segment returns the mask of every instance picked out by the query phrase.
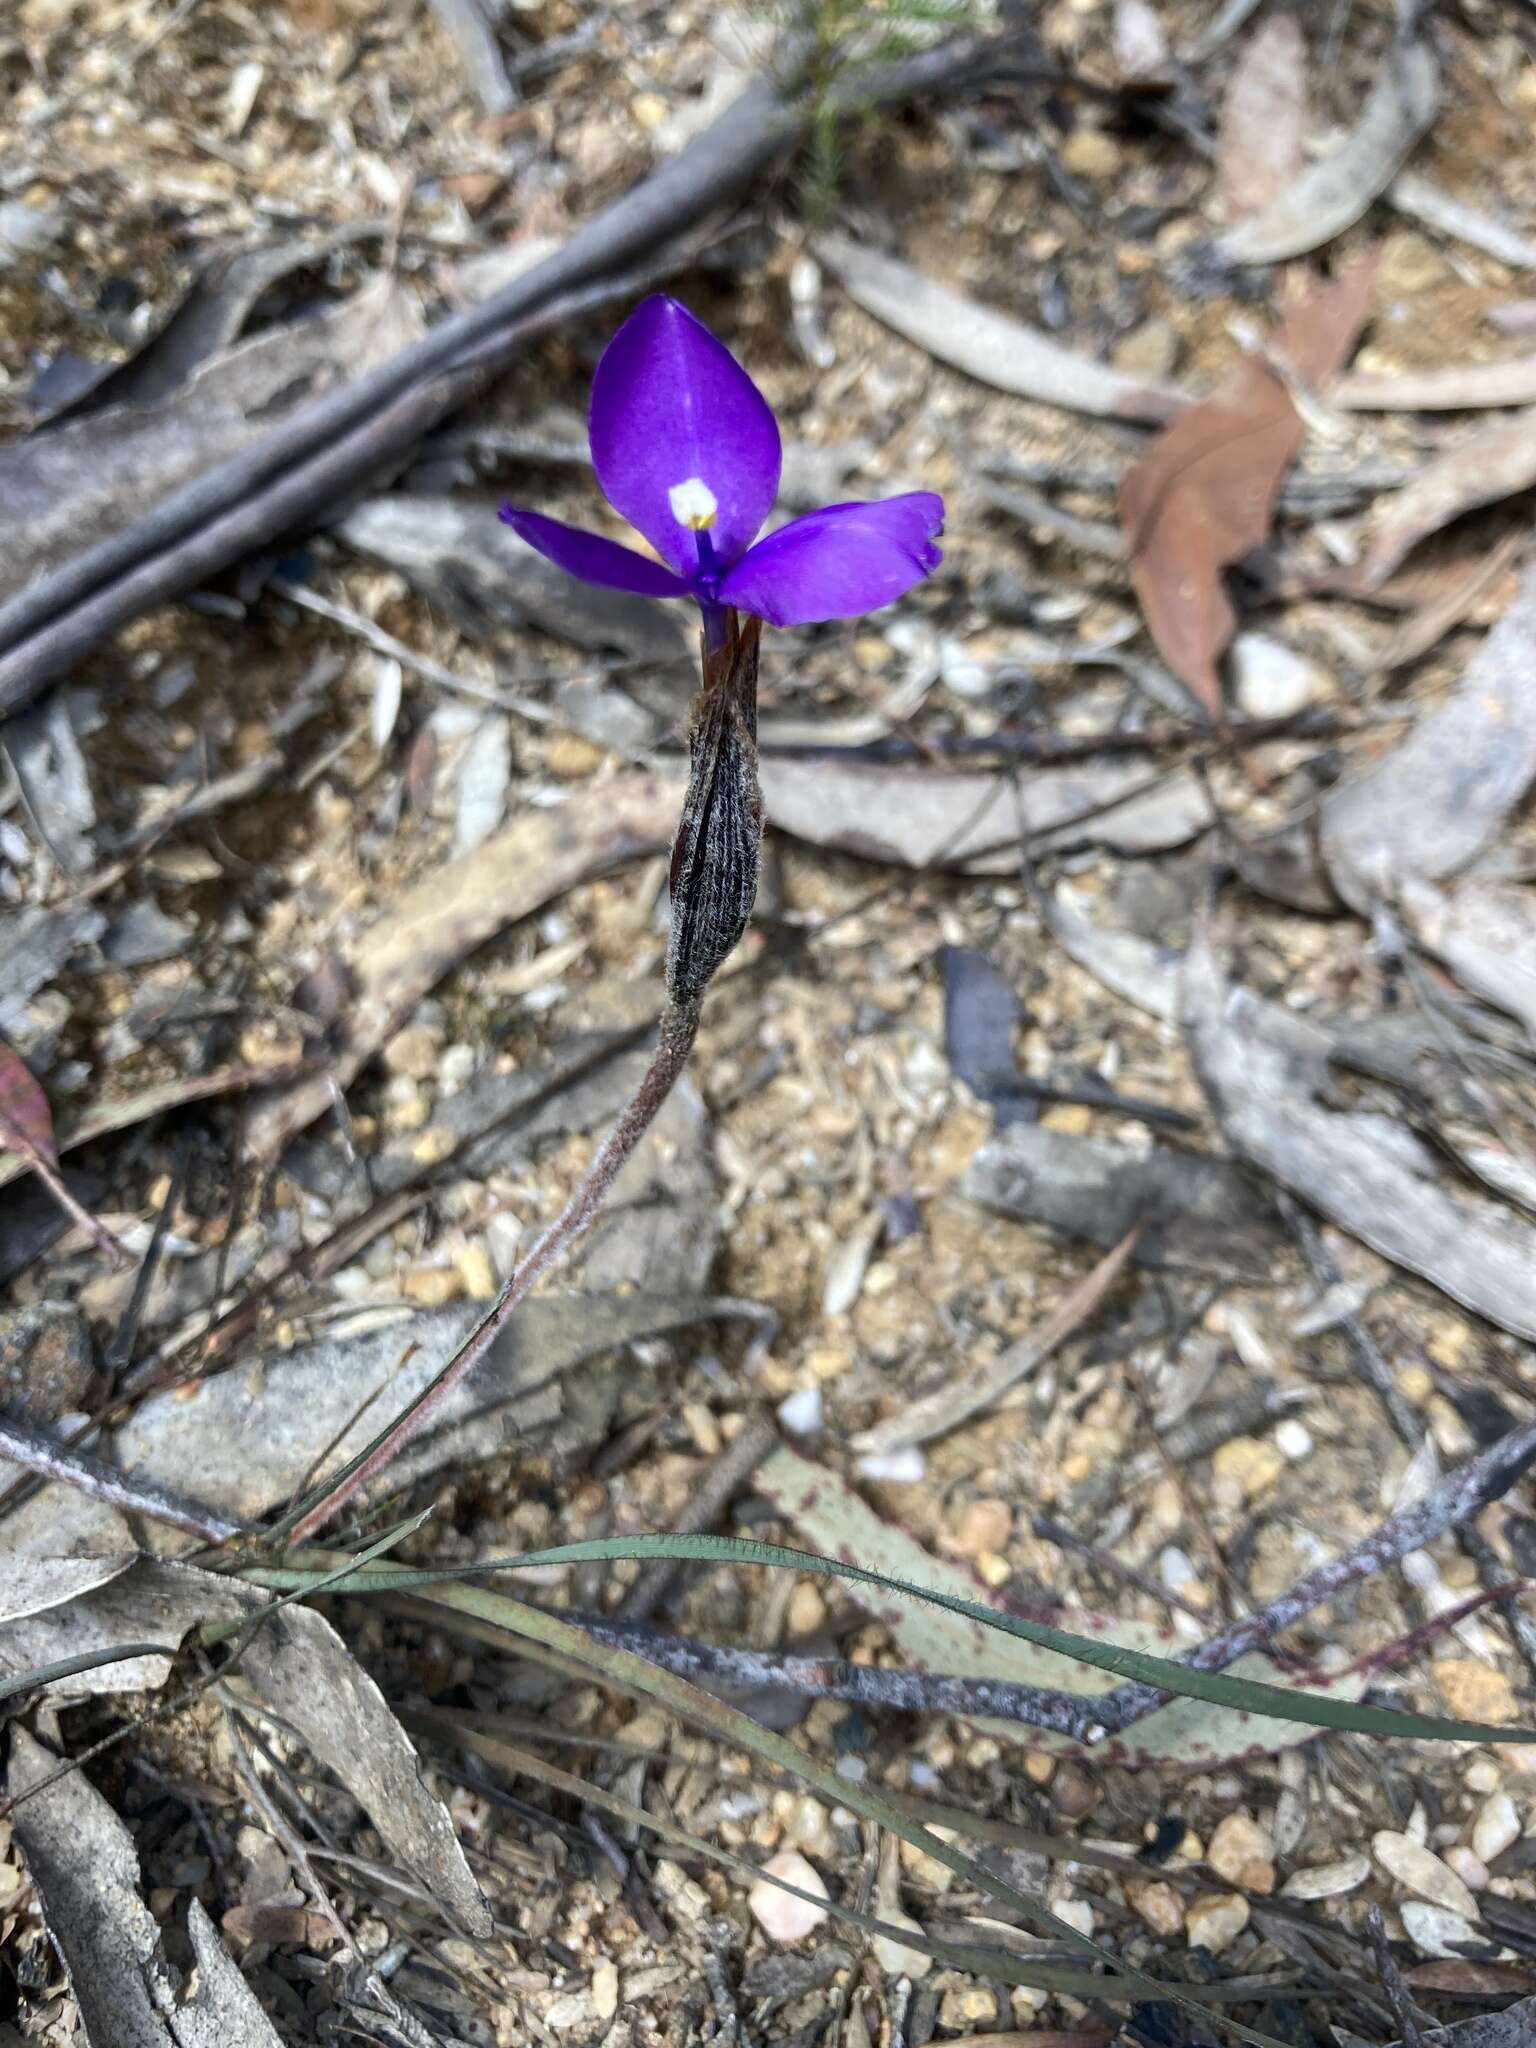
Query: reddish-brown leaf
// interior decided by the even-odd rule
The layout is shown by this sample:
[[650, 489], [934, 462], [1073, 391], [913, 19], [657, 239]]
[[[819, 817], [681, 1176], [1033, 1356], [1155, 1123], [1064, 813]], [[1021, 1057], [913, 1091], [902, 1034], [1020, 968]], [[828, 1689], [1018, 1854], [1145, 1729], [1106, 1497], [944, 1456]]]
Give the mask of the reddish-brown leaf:
[[8, 1163], [4, 1155], [11, 1153], [42, 1180], [61, 1207], [108, 1254], [119, 1261], [126, 1255], [115, 1237], [82, 1207], [62, 1179], [50, 1107], [44, 1092], [14, 1049], [0, 1038], [0, 1170]]
[[[1121, 486], [1119, 508], [1131, 563], [1131, 575], [1149, 630], [1168, 664], [1215, 717], [1220, 713], [1221, 693], [1217, 664], [1237, 623], [1222, 580], [1223, 569], [1266, 540], [1280, 486], [1302, 440], [1303, 424], [1280, 376], [1257, 359], [1249, 356], [1214, 395], [1190, 408], [1160, 434], [1144, 458], [1128, 470]], [[1370, 255], [1333, 282], [1291, 303], [1273, 348], [1306, 387], [1323, 387], [1346, 363], [1366, 316], [1376, 263]]]
[[58, 1161], [51, 1111], [44, 1092], [14, 1049], [0, 1040], [0, 1146], [26, 1156], [30, 1162], [39, 1159], [56, 1169]]

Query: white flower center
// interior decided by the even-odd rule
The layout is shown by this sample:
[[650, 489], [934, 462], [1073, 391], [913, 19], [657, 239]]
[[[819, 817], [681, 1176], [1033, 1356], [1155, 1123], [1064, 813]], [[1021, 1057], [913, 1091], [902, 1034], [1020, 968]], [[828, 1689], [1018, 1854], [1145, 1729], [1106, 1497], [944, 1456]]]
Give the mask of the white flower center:
[[701, 478], [693, 477], [670, 488], [668, 495], [672, 514], [679, 524], [694, 531], [703, 531], [711, 526], [719, 508], [715, 495]]

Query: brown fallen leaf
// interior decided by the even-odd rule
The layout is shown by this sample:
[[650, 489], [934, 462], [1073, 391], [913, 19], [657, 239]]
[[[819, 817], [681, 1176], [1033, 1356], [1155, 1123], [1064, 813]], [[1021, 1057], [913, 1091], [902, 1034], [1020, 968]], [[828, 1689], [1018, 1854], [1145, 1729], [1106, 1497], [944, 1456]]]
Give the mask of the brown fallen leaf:
[[[1218, 391], [1177, 418], [1123, 478], [1118, 502], [1131, 560], [1131, 577], [1150, 631], [1165, 660], [1214, 717], [1221, 713], [1221, 686], [1216, 665], [1237, 624], [1220, 572], [1267, 538], [1280, 485], [1302, 442], [1303, 422], [1280, 376], [1256, 357], [1248, 357]], [[1305, 387], [1323, 387], [1343, 368], [1367, 315], [1376, 261], [1373, 253], [1289, 308], [1274, 350]]]
[[226, 1935], [245, 1946], [259, 1942], [271, 1944], [290, 1944], [322, 1952], [335, 1944], [339, 1937], [325, 1915], [298, 1902], [264, 1900], [231, 1907], [222, 1915], [220, 1926]]
[[1509, 498], [1536, 484], [1536, 406], [1490, 424], [1433, 462], [1390, 501], [1367, 557], [1355, 579], [1365, 590], [1377, 590], [1418, 543], [1471, 510]]
[[1308, 114], [1305, 37], [1296, 16], [1287, 12], [1269, 17], [1247, 43], [1233, 71], [1221, 109], [1216, 152], [1217, 184], [1229, 225], [1263, 211], [1288, 190], [1302, 171]]
[[59, 1204], [102, 1250], [119, 1263], [127, 1257], [123, 1247], [107, 1228], [89, 1214], [72, 1195], [61, 1175], [51, 1110], [42, 1088], [15, 1050], [0, 1039], [0, 1144], [18, 1160], [17, 1172], [30, 1169], [41, 1179]]

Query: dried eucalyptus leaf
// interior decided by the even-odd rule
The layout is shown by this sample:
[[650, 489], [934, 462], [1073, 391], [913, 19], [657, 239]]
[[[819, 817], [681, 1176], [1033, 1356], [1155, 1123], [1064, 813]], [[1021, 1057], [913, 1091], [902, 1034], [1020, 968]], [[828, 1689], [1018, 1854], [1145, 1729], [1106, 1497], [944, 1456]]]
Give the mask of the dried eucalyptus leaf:
[[945, 288], [904, 263], [863, 246], [842, 235], [826, 233], [815, 240], [815, 252], [860, 306], [928, 353], [999, 390], [1084, 413], [1156, 424], [1168, 420], [1187, 402], [1187, 395], [1175, 388], [1140, 381], [1073, 352], [1034, 328]]
[[1440, 103], [1439, 63], [1426, 41], [1394, 42], [1368, 97], [1359, 122], [1336, 151], [1305, 170], [1271, 204], [1221, 237], [1217, 246], [1227, 259], [1242, 264], [1276, 263], [1323, 246], [1356, 222], [1389, 186], [1432, 121]]
[[[117, 1460], [126, 1470], [194, 1491], [200, 1500], [252, 1520], [293, 1496], [333, 1441], [323, 1470], [335, 1470], [372, 1440], [388, 1415], [406, 1406], [448, 1359], [480, 1316], [479, 1308], [465, 1307], [411, 1314], [358, 1333], [339, 1333], [201, 1382], [192, 1398], [169, 1393], [147, 1399], [116, 1437]], [[478, 1369], [455, 1389], [428, 1430], [391, 1464], [381, 1483], [389, 1492], [452, 1461], [493, 1456], [515, 1441], [535, 1412], [536, 1397], [581, 1362], [623, 1345], [742, 1313], [738, 1304], [713, 1297], [637, 1294], [614, 1297], [575, 1295], [536, 1298], [522, 1305]]]
[[1520, 1336], [1536, 1338], [1536, 1228], [1490, 1205], [1446, 1190], [1434, 1159], [1403, 1126], [1376, 1112], [1341, 1112], [1321, 1107], [1316, 1098], [1325, 1082], [1331, 1040], [1309, 1021], [1228, 986], [1207, 939], [1199, 938], [1185, 956], [1183, 1020], [1197, 1073], [1233, 1150], [1389, 1260], [1417, 1274], [1460, 1303]]
[[195, 1897], [190, 1902], [188, 1923], [197, 1969], [185, 1982], [165, 1955], [160, 1927], [143, 1900], [137, 1851], [128, 1829], [80, 1769], [26, 1798], [58, 1768], [59, 1758], [19, 1726], [13, 1728], [5, 1791], [17, 1804], [12, 1825], [39, 1898], [45, 1924], [68, 1972], [88, 2048], [281, 2048], [281, 2042]]
[[1455, 691], [1370, 769], [1331, 793], [1322, 809], [1321, 844], [1332, 880], [1346, 903], [1368, 917], [1379, 902], [1393, 903], [1405, 881], [1444, 882], [1483, 854], [1536, 776], [1536, 570], [1529, 570], [1515, 599], [1487, 636]]

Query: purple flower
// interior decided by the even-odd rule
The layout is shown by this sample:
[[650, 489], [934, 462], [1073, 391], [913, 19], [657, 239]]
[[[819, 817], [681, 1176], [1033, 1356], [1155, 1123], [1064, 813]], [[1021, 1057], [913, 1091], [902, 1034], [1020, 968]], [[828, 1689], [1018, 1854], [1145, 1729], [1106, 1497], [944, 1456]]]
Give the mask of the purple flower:
[[591, 453], [606, 498], [653, 546], [663, 561], [532, 511], [505, 506], [501, 515], [525, 541], [573, 575], [590, 582], [654, 597], [693, 595], [703, 611], [707, 642], [720, 645], [732, 609], [784, 627], [858, 615], [892, 602], [933, 570], [942, 558], [933, 538], [942, 531], [943, 500], [930, 491], [827, 507], [795, 519], [760, 541], [756, 537], [776, 499], [782, 460], [779, 432], [765, 399], [728, 350], [676, 300], [655, 295], [641, 304], [610, 341], [594, 374], [589, 417]]

